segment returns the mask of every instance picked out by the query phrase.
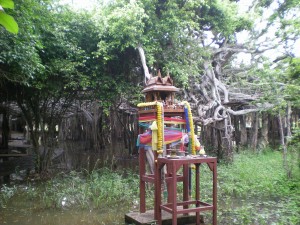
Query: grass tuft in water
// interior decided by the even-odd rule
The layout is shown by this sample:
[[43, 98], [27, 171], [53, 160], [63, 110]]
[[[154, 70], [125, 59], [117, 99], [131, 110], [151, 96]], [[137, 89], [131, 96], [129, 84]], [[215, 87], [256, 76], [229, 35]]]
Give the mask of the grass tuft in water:
[[39, 207], [44, 209], [51, 208], [81, 208], [90, 209], [103, 208], [110, 205], [123, 204], [131, 205], [133, 199], [136, 199], [139, 193], [139, 182], [138, 175], [129, 171], [125, 173], [113, 171], [104, 167], [103, 169], [95, 170], [91, 173], [87, 175], [85, 171], [79, 172], [61, 173], [52, 178], [52, 179], [37, 185], [28, 185], [26, 192], [22, 192], [28, 199], [35, 202], [39, 202]]
[[3, 185], [0, 190], [0, 208], [5, 208], [6, 204], [9, 200], [11, 198], [17, 193], [17, 187], [15, 186], [10, 187], [6, 185]]

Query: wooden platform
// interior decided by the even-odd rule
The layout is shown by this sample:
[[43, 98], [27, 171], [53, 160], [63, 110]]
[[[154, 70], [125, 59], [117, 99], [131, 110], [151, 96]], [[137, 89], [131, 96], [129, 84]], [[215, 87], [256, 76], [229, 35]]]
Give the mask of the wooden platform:
[[[125, 222], [126, 224], [143, 225], [148, 225], [155, 224], [154, 215], [154, 210], [149, 210], [144, 213], [135, 212], [127, 213], [125, 216]], [[196, 220], [196, 217], [194, 213], [190, 213], [189, 215], [179, 215], [177, 219], [178, 223], [178, 225], [194, 225]], [[172, 219], [171, 214], [168, 213], [163, 211], [162, 214], [162, 224], [165, 225], [172, 225]], [[200, 216], [201, 224], [202, 225], [204, 225], [203, 216]]]

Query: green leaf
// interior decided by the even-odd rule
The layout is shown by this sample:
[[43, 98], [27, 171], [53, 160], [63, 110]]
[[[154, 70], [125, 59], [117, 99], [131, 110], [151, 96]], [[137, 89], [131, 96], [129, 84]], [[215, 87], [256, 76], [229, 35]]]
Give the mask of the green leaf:
[[0, 0], [0, 5], [4, 8], [8, 8], [13, 9], [14, 7], [14, 2], [11, 0]]
[[6, 29], [8, 31], [14, 34], [17, 34], [18, 32], [18, 25], [12, 16], [9, 15], [5, 13], [1, 12], [0, 13], [0, 24], [4, 26]]

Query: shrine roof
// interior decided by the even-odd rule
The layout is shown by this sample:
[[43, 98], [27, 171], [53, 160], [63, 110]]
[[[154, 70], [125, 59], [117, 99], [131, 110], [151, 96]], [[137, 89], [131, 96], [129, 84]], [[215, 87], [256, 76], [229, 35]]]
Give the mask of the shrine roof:
[[146, 86], [143, 90], [142, 92], [144, 93], [152, 91], [160, 91], [173, 92], [177, 92], [180, 90], [174, 86], [173, 85], [173, 81], [169, 75], [166, 75], [168, 76], [162, 78], [161, 75], [160, 71], [158, 71], [158, 75], [154, 77], [152, 77], [147, 81], [147, 85]]
[[178, 92], [179, 90], [179, 88], [176, 88], [176, 87], [172, 85], [173, 86], [159, 85], [150, 85], [152, 86], [148, 86], [143, 89], [142, 93], [145, 93], [153, 91], [159, 91], [174, 92]]

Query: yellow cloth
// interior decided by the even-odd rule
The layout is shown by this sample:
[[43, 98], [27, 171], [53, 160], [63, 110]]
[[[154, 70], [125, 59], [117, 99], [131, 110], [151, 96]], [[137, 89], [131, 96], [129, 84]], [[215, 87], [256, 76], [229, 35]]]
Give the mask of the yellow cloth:
[[[198, 151], [201, 149], [201, 145], [197, 137], [197, 135], [194, 135], [194, 138], [195, 150]], [[181, 140], [181, 141], [183, 145], [189, 143], [189, 138], [188, 134], [184, 134]]]
[[157, 135], [158, 137], [157, 133], [158, 129], [156, 121], [154, 121], [150, 127], [150, 128], [152, 131], [152, 150], [157, 151], [155, 150], [159, 150], [157, 148], [158, 140]]
[[194, 140], [195, 144], [195, 147], [196, 151], [199, 151], [201, 146], [200, 147], [200, 142], [199, 141], [195, 136], [195, 142]]

